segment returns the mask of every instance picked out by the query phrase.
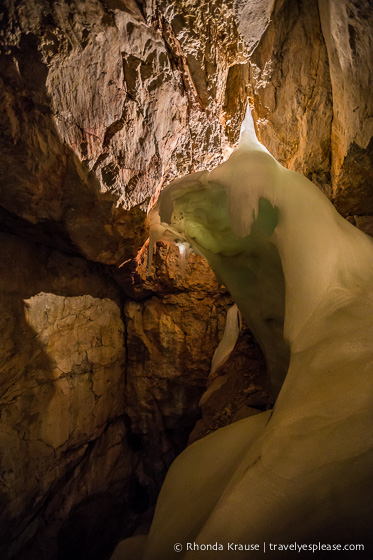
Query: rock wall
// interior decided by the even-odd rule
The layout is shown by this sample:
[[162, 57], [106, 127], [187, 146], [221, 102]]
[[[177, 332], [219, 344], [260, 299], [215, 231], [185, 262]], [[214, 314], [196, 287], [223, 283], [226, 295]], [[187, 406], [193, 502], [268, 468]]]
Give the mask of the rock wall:
[[222, 334], [229, 297], [200, 257], [193, 256], [184, 270], [177, 249], [159, 246], [150, 275], [146, 269], [146, 210], [153, 197], [174, 177], [216, 165], [226, 157], [238, 139], [242, 116], [250, 99], [260, 139], [284, 165], [301, 172], [318, 184], [353, 223], [372, 233], [371, 154], [371, 9], [369, 1], [221, 0], [88, 0], [52, 2], [45, 0], [4, 0], [0, 9], [0, 120], [1, 350], [0, 550], [2, 559], [105, 559], [118, 541], [146, 521], [171, 459], [183, 448], [201, 412], [198, 403], [207, 383], [209, 388], [202, 401], [202, 418], [192, 433], [191, 440], [266, 406], [263, 358], [250, 333], [243, 331], [237, 350], [218, 375], [208, 378], [211, 357]]
[[[1, 233], [1, 321], [2, 343], [0, 353], [1, 387], [1, 501], [2, 505], [0, 550], [2, 558], [57, 557], [56, 531], [79, 503], [109, 494], [105, 501], [115, 507], [116, 498], [112, 495], [115, 487], [128, 485], [133, 477], [133, 453], [126, 440], [127, 431], [123, 414], [125, 395], [124, 363], [125, 351], [123, 344], [124, 325], [121, 315], [121, 295], [112, 281], [100, 273], [96, 266], [79, 257], [65, 254], [22, 240], [10, 234]], [[105, 514], [96, 507], [92, 516], [93, 526], [102, 523]]]
[[239, 40], [230, 4], [211, 3], [211, 11], [198, 10], [199, 3], [138, 4], [133, 0], [88, 0], [55, 4], [40, 0], [23, 1], [5, 0], [3, 8], [1, 35], [1, 141], [2, 207], [10, 213], [40, 226], [47, 234], [57, 228], [69, 244], [89, 259], [115, 265], [135, 255], [147, 236], [144, 227], [145, 212], [150, 199], [167, 179], [194, 169], [216, 164], [221, 158], [226, 141], [220, 120], [229, 63], [241, 56], [242, 45]]
[[[125, 316], [127, 328], [127, 390], [129, 398], [127, 412], [132, 421], [131, 428], [144, 444], [142, 481], [147, 488], [155, 485], [150, 481], [156, 479], [158, 485], [175, 454], [185, 447], [189, 434], [202, 413], [203, 418], [197, 424], [191, 437], [191, 441], [232, 420], [255, 410], [246, 410], [248, 404], [260, 407], [265, 406], [268, 396], [265, 362], [260, 349], [249, 330], [243, 331], [237, 350], [219, 371], [219, 380], [222, 375], [227, 383], [216, 392], [213, 383], [217, 375], [209, 375], [213, 353], [223, 334], [227, 310], [233, 303], [224, 286], [219, 285], [210, 268], [202, 257], [192, 254], [185, 263], [176, 246], [159, 243], [153, 259], [152, 269], [148, 271], [147, 252], [140, 253], [137, 259], [128, 263], [116, 272], [115, 278], [132, 298], [125, 304]], [[213, 404], [207, 399], [201, 410], [199, 401], [207, 385], [212, 385], [209, 392]]]
[[[368, 0], [358, 2], [351, 0], [315, 0], [307, 1], [279, 0], [273, 3], [271, 18], [248, 62], [249, 92], [259, 138], [282, 164], [307, 176], [327, 194], [340, 212], [352, 222], [370, 234], [372, 230], [372, 98], [369, 85], [372, 79], [371, 48], [372, 5]], [[251, 30], [239, 21], [239, 29], [249, 43]]]
[[333, 116], [332, 97], [327, 51], [321, 29], [317, 1], [290, 2], [290, 1], [275, 2], [272, 18], [249, 62], [249, 77], [254, 110], [254, 118], [257, 124], [259, 138], [280, 163], [305, 175], [323, 189], [326, 193], [331, 192], [330, 165], [331, 141], [331, 124]]
[[42, 0], [21, 1], [7, 0], [3, 3], [1, 34], [1, 169], [2, 175], [1, 196], [3, 217], [18, 233], [19, 217], [34, 225], [46, 243], [52, 234], [62, 244], [92, 260], [116, 265], [135, 255], [146, 238], [145, 212], [150, 199], [171, 177], [217, 164], [237, 140], [239, 127], [248, 97], [252, 102], [258, 133], [265, 144], [284, 165], [303, 172], [333, 196], [345, 214], [371, 214], [371, 197], [368, 188], [371, 129], [370, 66], [366, 64], [371, 50], [369, 29], [371, 13], [369, 0], [361, 2], [325, 0], [306, 2], [283, 0], [247, 3], [226, 1], [135, 2], [131, 0], [86, 0], [79, 2], [51, 4]]
[[356, 226], [364, 228], [367, 219], [362, 219], [362, 215], [372, 215], [373, 208], [372, 185], [372, 125], [373, 103], [371, 94], [372, 70], [371, 58], [372, 40], [371, 36], [372, 16], [372, 4], [367, 0], [360, 2], [353, 1], [319, 0], [320, 16], [323, 34], [328, 54], [332, 90], [333, 116], [331, 139], [331, 163], [334, 201], [339, 211], [345, 214], [356, 214]]

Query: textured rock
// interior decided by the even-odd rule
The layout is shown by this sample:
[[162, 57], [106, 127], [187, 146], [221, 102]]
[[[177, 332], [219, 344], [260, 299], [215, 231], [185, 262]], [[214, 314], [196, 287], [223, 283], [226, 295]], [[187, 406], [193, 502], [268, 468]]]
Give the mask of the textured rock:
[[7, 0], [3, 6], [1, 37], [1, 140], [3, 185], [0, 191], [0, 204], [11, 214], [42, 225], [48, 232], [58, 227], [73, 248], [90, 259], [115, 265], [135, 255], [146, 238], [145, 213], [149, 200], [165, 180], [194, 169], [219, 163], [226, 143], [222, 115], [228, 67], [241, 58], [242, 44], [239, 40], [231, 3], [210, 2], [205, 10], [198, 10], [199, 2], [146, 4], [143, 8], [132, 0], [47, 3], [36, 0], [24, 3]]
[[[369, 85], [371, 70], [364, 62], [370, 58], [369, 2], [332, 2], [296, 2], [292, 0], [257, 2], [206, 2], [202, 10], [200, 1], [150, 2], [86, 0], [77, 4], [59, 3], [53, 5], [35, 0], [26, 3], [4, 2], [1, 42], [2, 167], [1, 205], [12, 214], [42, 225], [48, 233], [57, 227], [75, 249], [94, 260], [116, 265], [134, 255], [145, 239], [144, 212], [149, 200], [163, 183], [176, 175], [217, 164], [230, 144], [235, 143], [246, 100], [251, 97], [260, 138], [282, 163], [307, 175], [335, 198], [344, 214], [370, 214], [369, 204], [371, 116]], [[330, 158], [333, 166], [333, 186], [330, 177]]]
[[369, 235], [373, 237], [373, 216], [355, 216], [355, 223], [356, 227], [357, 227]]
[[170, 462], [186, 444], [189, 433], [199, 415], [198, 402], [204, 390], [212, 355], [224, 328], [226, 310], [230, 300], [225, 290], [220, 288], [206, 262], [196, 255], [191, 257], [184, 272], [177, 248], [165, 245], [159, 247], [153, 261], [153, 275], [147, 275], [145, 253], [140, 257], [137, 273], [130, 276], [133, 295], [138, 301], [128, 301], [125, 307], [126, 337], [121, 312], [121, 297], [118, 289], [97, 265], [80, 258], [27, 242], [9, 234], [2, 234], [0, 270], [1, 286], [1, 329], [3, 340], [0, 357], [2, 414], [1, 419], [1, 469], [2, 475], [1, 554], [3, 558], [72, 558], [89, 553], [91, 558], [104, 558], [118, 539], [132, 533], [140, 515], [154, 502]]
[[[124, 420], [125, 391], [124, 360], [124, 327], [121, 317], [118, 289], [93, 265], [89, 266], [80, 258], [68, 256], [20, 241], [14, 236], [1, 234], [1, 321], [2, 343], [0, 351], [1, 389], [1, 528], [0, 551], [3, 559], [18, 555], [23, 558], [35, 557], [50, 558], [55, 557], [57, 544], [56, 538], [63, 522], [68, 525], [71, 512], [79, 509], [84, 501], [97, 497], [97, 504], [91, 508], [93, 525], [103, 519], [99, 506], [100, 496], [117, 486], [120, 497], [107, 498], [106, 505], [123, 504], [126, 497], [128, 501], [132, 491], [125, 488], [134, 477], [133, 454], [125, 438], [127, 430]], [[129, 506], [123, 512], [133, 522], [136, 516]], [[82, 525], [80, 540], [87, 539], [87, 535]], [[122, 527], [114, 526], [113, 533], [122, 534]], [[71, 545], [68, 537], [65, 544], [67, 548]], [[76, 545], [80, 542], [77, 534]]]
[[[209, 375], [212, 355], [223, 333], [227, 310], [232, 303], [224, 287], [220, 286], [204, 258], [193, 253], [185, 263], [175, 245], [159, 243], [149, 271], [147, 264], [147, 251], [142, 252], [135, 261], [127, 262], [114, 277], [135, 300], [126, 303], [125, 312], [127, 331], [127, 380], [126, 391], [128, 395], [127, 413], [131, 419], [131, 430], [142, 443], [143, 476], [139, 478], [151, 495], [155, 495], [158, 486], [153, 481], [162, 482], [167, 467], [179, 451], [185, 447], [190, 432], [202, 411], [202, 418], [192, 435], [192, 440], [230, 422], [247, 403], [266, 406], [268, 395], [265, 389], [265, 365], [260, 350], [249, 332], [243, 333], [237, 350], [225, 365], [219, 369], [219, 375], [229, 377], [229, 382], [214, 395], [214, 405], [210, 402], [200, 410], [198, 403], [205, 389], [206, 382], [211, 383]], [[249, 386], [251, 401], [246, 390]], [[229, 407], [230, 413], [223, 412]]]
[[149, 433], [155, 424], [154, 419], [160, 411], [164, 430], [171, 429], [178, 421], [180, 416], [192, 418], [191, 424], [199, 411], [192, 408], [192, 403], [197, 404], [195, 396], [203, 390], [217, 336], [218, 322], [216, 306], [220, 303], [215, 300], [215, 310], [212, 306], [211, 298], [203, 298], [198, 294], [173, 294], [160, 299], [153, 297], [143, 303], [131, 302], [126, 305], [125, 312], [127, 323], [127, 348], [128, 352], [127, 367], [128, 388], [131, 396], [129, 410], [134, 419], [132, 430], [137, 433]]
[[319, 5], [322, 28], [328, 54], [333, 101], [332, 149], [331, 154], [334, 198], [338, 209], [344, 213], [368, 214], [373, 213], [372, 180], [372, 164], [373, 104], [371, 92], [371, 85], [373, 76], [372, 59], [372, 45], [371, 30], [373, 22], [373, 10], [370, 0], [354, 1], [319, 0]]
[[[155, 494], [169, 462], [186, 439], [197, 413], [197, 405], [217, 337], [224, 325], [224, 311], [215, 320], [215, 329], [208, 333], [209, 346], [200, 378], [199, 353], [205, 350], [196, 336], [206, 330], [209, 301], [205, 301], [199, 314], [192, 311], [199, 297], [181, 293], [193, 288], [220, 294], [212, 274], [196, 258], [194, 280], [185, 282], [179, 273], [167, 272], [161, 281], [147, 280], [143, 270], [136, 275], [134, 298], [179, 293], [184, 315], [174, 312], [179, 298], [165, 305], [170, 331], [162, 324], [162, 341], [155, 331], [154, 353], [161, 352], [169, 335], [169, 352], [164, 358], [164, 372], [172, 364], [171, 388], [178, 386], [185, 402], [171, 399], [167, 381], [157, 393], [161, 407], [153, 447], [143, 453], [145, 467], [138, 466], [137, 441], [125, 421], [125, 343], [119, 294], [98, 268], [78, 258], [57, 252], [53, 248], [80, 254], [93, 261], [114, 265], [133, 257], [146, 239], [145, 212], [149, 199], [170, 177], [220, 162], [226, 141], [222, 116], [228, 67], [242, 58], [242, 47], [236, 30], [232, 4], [213, 3], [203, 14], [186, 3], [143, 5], [130, 1], [98, 1], [47, 3], [35, 0], [23, 4], [10, 0], [2, 3], [0, 113], [1, 147], [0, 229], [43, 244], [37, 247], [7, 236], [3, 242], [2, 278], [3, 332], [2, 381], [4, 410], [3, 435], [11, 442], [1, 464], [5, 475], [2, 556], [39, 557], [72, 557], [79, 552], [99, 557], [106, 546], [97, 544], [95, 529], [111, 509], [121, 508], [119, 518], [127, 520], [128, 528], [113, 522], [112, 545], [116, 530], [128, 535], [147, 495], [135, 477], [155, 460], [162, 463], [155, 471], [157, 482], [146, 480], [148, 489]], [[146, 360], [136, 352], [142, 333], [131, 333], [128, 378], [132, 380], [127, 393], [140, 400], [131, 407], [132, 421], [149, 435], [148, 424], [141, 423], [149, 406], [149, 390], [144, 398], [132, 379], [144, 365], [155, 379], [154, 359]], [[181, 340], [171, 332], [180, 333], [185, 322], [190, 344], [199, 342], [194, 350], [189, 346], [178, 367], [195, 371], [184, 389], [173, 360]], [[126, 289], [132, 277], [125, 267], [115, 274]], [[163, 415], [169, 424], [165, 436]], [[112, 489], [118, 487], [119, 500]], [[133, 511], [132, 498], [138, 503]]]
[[196, 424], [189, 438], [189, 444], [221, 427], [266, 409], [269, 396], [267, 386], [265, 360], [259, 347], [249, 330], [245, 327], [241, 332], [235, 348], [229, 357], [226, 363], [207, 379], [207, 390], [203, 395], [200, 402], [202, 417]]
[[128, 296], [134, 300], [140, 300], [153, 295], [162, 297], [173, 293], [190, 292], [196, 292], [202, 295], [224, 293], [217, 281], [215, 276], [205, 259], [199, 255], [191, 254], [188, 259], [183, 261], [176, 244], [157, 243], [151, 269], [148, 265], [148, 246], [145, 246], [144, 250], [138, 254], [136, 259], [130, 260], [114, 272], [114, 278], [123, 288]]
[[251, 0], [249, 3], [244, 0], [235, 0], [235, 11], [239, 32], [244, 39], [250, 55], [257, 46], [269, 24], [273, 9], [275, 4], [275, 0]]
[[331, 89], [327, 54], [322, 34], [316, 0], [302, 1], [285, 0], [275, 3], [270, 22], [252, 55], [249, 63], [250, 79], [250, 96], [259, 139], [281, 164], [305, 175], [318, 185], [327, 193], [331, 190], [330, 177], [331, 124], [333, 116]]
[[353, 214], [372, 214], [372, 103], [370, 84], [372, 80], [371, 46], [372, 7], [368, 0], [362, 2], [326, 0], [299, 1], [282, 0], [278, 2], [253, 3], [252, 9], [238, 2], [239, 14], [249, 11], [257, 16], [256, 23], [249, 24], [241, 22], [239, 28], [253, 52], [249, 58], [249, 93], [259, 138], [282, 164], [307, 176], [329, 196], [344, 215]]
[[[226, 310], [230, 300], [225, 290], [221, 290], [206, 263], [197, 256], [188, 263], [185, 277], [183, 277], [178, 256], [170, 247], [164, 246], [153, 262], [159, 273], [155, 273], [152, 290], [159, 288], [159, 292], [149, 296], [145, 300], [128, 302], [125, 307], [125, 316], [127, 328], [127, 381], [126, 390], [128, 397], [127, 412], [131, 420], [131, 431], [142, 441], [143, 475], [140, 482], [150, 488], [149, 492], [154, 495], [170, 463], [181, 449], [185, 447], [190, 432], [200, 414], [198, 403], [204, 390], [211, 363], [212, 355], [224, 328]], [[201, 290], [201, 283], [204, 279], [208, 280]], [[150, 277], [146, 288], [152, 287]], [[167, 270], [165, 263], [174, 265]], [[157, 261], [161, 266], [158, 270]]]

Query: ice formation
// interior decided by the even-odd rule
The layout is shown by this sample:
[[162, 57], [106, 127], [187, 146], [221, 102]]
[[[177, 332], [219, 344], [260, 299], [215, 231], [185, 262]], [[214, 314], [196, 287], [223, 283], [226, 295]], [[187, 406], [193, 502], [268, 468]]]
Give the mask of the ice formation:
[[225, 363], [232, 351], [236, 343], [241, 327], [241, 316], [236, 304], [229, 309], [227, 314], [224, 335], [214, 353], [212, 360], [210, 374], [214, 373], [217, 369]]
[[[254, 332], [265, 353], [275, 395], [282, 386], [273, 410], [240, 421], [217, 431], [190, 446], [173, 462], [162, 489], [143, 556], [143, 560], [233, 558], [226, 543], [259, 543], [261, 549], [252, 554], [257, 558], [289, 558], [282, 552], [263, 553], [263, 543], [346, 543], [363, 543], [367, 547], [371, 537], [373, 450], [372, 410], [373, 330], [373, 241], [340, 216], [324, 195], [306, 178], [281, 166], [256, 139], [249, 112], [243, 126], [240, 144], [227, 161], [212, 171], [196, 173], [176, 181], [163, 191], [150, 216], [153, 240], [168, 239], [186, 244], [205, 256], [218, 277], [227, 287], [246, 321]], [[186, 543], [222, 543], [224, 551], [188, 550]], [[183, 552], [174, 552], [174, 543], [183, 544]], [[326, 558], [334, 558], [328, 551]]]

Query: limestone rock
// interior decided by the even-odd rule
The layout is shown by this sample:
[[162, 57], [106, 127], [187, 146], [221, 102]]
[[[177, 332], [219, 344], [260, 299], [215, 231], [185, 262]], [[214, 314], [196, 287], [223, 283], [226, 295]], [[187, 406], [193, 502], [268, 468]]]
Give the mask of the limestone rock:
[[248, 63], [249, 85], [248, 95], [251, 101], [259, 139], [282, 164], [307, 176], [332, 199], [342, 214], [372, 214], [372, 116], [373, 112], [371, 90], [372, 73], [370, 32], [373, 15], [371, 3], [367, 0], [361, 2], [328, 0], [308, 1], [283, 0], [279, 2], [254, 3], [250, 8], [238, 1], [238, 14], [256, 14], [251, 23], [239, 22], [239, 28], [251, 52]]
[[[131, 430], [143, 444], [141, 454], [144, 472], [141, 481], [149, 490], [149, 494], [155, 494], [154, 478], [161, 482], [167, 467], [175, 456], [186, 444], [190, 432], [201, 413], [198, 404], [207, 384], [212, 381], [209, 377], [212, 356], [224, 329], [227, 310], [232, 303], [225, 288], [219, 285], [212, 271], [203, 257], [192, 253], [185, 263], [176, 245], [159, 242], [149, 270], [147, 249], [137, 256], [137, 260], [128, 262], [115, 274], [115, 278], [134, 301], [129, 301], [125, 308], [127, 331], [127, 380], [126, 391], [128, 395], [127, 413], [131, 419]], [[231, 421], [248, 400], [247, 387], [251, 384], [251, 396], [252, 404], [262, 405], [267, 402], [265, 374], [266, 368], [260, 351], [249, 332], [242, 336], [235, 353], [218, 373], [229, 376], [229, 381], [207, 405], [202, 407], [202, 418], [191, 436], [192, 440]], [[223, 410], [231, 406], [231, 413], [227, 416]]]
[[116, 1], [85, 0], [77, 4], [68, 2], [48, 3], [32, 0], [24, 4], [8, 0], [3, 5], [2, 28], [0, 32], [1, 104], [1, 171], [0, 204], [13, 218], [12, 232], [17, 230], [17, 216], [52, 231], [57, 227], [69, 241], [70, 247], [90, 259], [108, 264], [118, 264], [135, 255], [146, 239], [145, 212], [150, 199], [161, 187], [164, 181], [183, 173], [218, 163], [227, 144], [222, 116], [228, 67], [242, 58], [243, 46], [239, 39], [231, 3], [212, 2], [208, 10], [199, 10], [199, 3], [180, 2], [139, 5], [132, 0]]
[[201, 10], [199, 1], [150, 2], [86, 0], [78, 4], [61, 2], [57, 4], [8, 0], [4, 3], [1, 36], [1, 82], [2, 172], [1, 204], [11, 214], [52, 231], [57, 226], [73, 248], [93, 260], [117, 265], [134, 255], [146, 239], [145, 212], [148, 202], [167, 180], [184, 173], [216, 165], [236, 141], [247, 97], [252, 100], [259, 136], [272, 153], [286, 166], [304, 173], [335, 199], [344, 214], [366, 214], [369, 203], [371, 116], [369, 85], [371, 77], [369, 31], [370, 5], [367, 0], [356, 5], [353, 1], [297, 2], [289, 0], [246, 3], [208, 1]]
[[127, 329], [127, 383], [126, 387], [127, 399], [126, 411], [131, 419], [131, 430], [143, 444], [140, 452], [143, 462], [144, 473], [140, 481], [154, 493], [154, 480], [162, 481], [167, 468], [176, 455], [187, 443], [188, 436], [200, 414], [198, 403], [203, 392], [210, 368], [212, 355], [223, 329], [228, 296], [223, 296], [219, 293], [201, 294], [197, 291], [170, 294], [162, 297], [154, 296], [142, 302], [127, 302], [125, 309], [125, 314]]
[[121, 268], [115, 270], [113, 274], [115, 279], [131, 299], [140, 300], [153, 295], [162, 296], [183, 292], [195, 292], [201, 295], [225, 293], [225, 289], [220, 286], [206, 260], [202, 257], [193, 253], [184, 261], [176, 245], [161, 242], [156, 245], [151, 267], [148, 266], [148, 246], [146, 245], [143, 251], [138, 254], [136, 259], [127, 261]]
[[367, 0], [356, 2], [352, 0], [319, 0], [319, 5], [322, 28], [327, 49], [333, 100], [333, 119], [331, 141], [331, 152], [333, 183], [333, 193], [337, 207], [341, 212], [361, 214], [373, 213], [372, 198], [372, 168], [373, 104], [371, 92], [371, 86], [373, 75], [371, 30], [373, 22], [373, 11], [371, 2]]
[[331, 191], [330, 178], [331, 124], [333, 116], [332, 97], [327, 54], [322, 33], [316, 0], [304, 1], [285, 0], [275, 3], [270, 21], [250, 59], [249, 65], [250, 77], [250, 96], [259, 139], [282, 165], [302, 173], [318, 185], [327, 193]]
[[220, 428], [241, 419], [249, 415], [254, 414], [266, 409], [268, 401], [268, 392], [266, 376], [266, 364], [260, 348], [248, 328], [243, 328], [241, 332], [235, 348], [229, 357], [226, 363], [221, 366], [215, 374], [209, 376], [207, 380], [207, 390], [203, 395], [200, 402], [202, 417], [195, 426], [189, 438], [189, 444]]
[[355, 216], [355, 223], [357, 227], [369, 235], [373, 237], [373, 216]]
[[[371, 141], [369, 1], [293, 1], [189, 0], [93, 0], [49, 2], [5, 0], [0, 8], [0, 231], [0, 240], [1, 336], [2, 451], [0, 556], [14, 554], [23, 559], [85, 556], [100, 560], [119, 537], [131, 533], [142, 511], [154, 500], [170, 461], [185, 443], [199, 413], [198, 402], [206, 387], [221, 384], [202, 404], [202, 420], [191, 437], [195, 438], [253, 412], [251, 406], [264, 406], [259, 382], [264, 365], [248, 334], [241, 337], [237, 350], [215, 379], [208, 379], [211, 357], [223, 330], [229, 298], [201, 257], [192, 254], [184, 270], [177, 249], [159, 244], [150, 274], [146, 264], [146, 210], [150, 200], [171, 178], [219, 164], [238, 140], [241, 120], [250, 97], [260, 139], [285, 166], [306, 174], [334, 199], [339, 209], [364, 231], [371, 231]], [[123, 296], [129, 297], [123, 315]], [[109, 264], [114, 283], [107, 274]]]
[[0, 548], [2, 558], [18, 557], [27, 560], [37, 558], [70, 558], [79, 553], [98, 560], [108, 553], [118, 539], [130, 535], [156, 497], [170, 462], [187, 443], [188, 435], [200, 413], [198, 403], [204, 390], [213, 353], [224, 328], [226, 310], [231, 301], [203, 259], [193, 254], [183, 271], [177, 248], [165, 245], [159, 247], [153, 261], [153, 276], [147, 273], [145, 253], [141, 258], [131, 286], [136, 301], [127, 301], [122, 318], [122, 296], [117, 286], [98, 264], [2, 233], [0, 239], [1, 317], [0, 388], [2, 404], [1, 431], [2, 512], [0, 518], [1, 535]]
[[[98, 503], [92, 509], [93, 524], [98, 523], [103, 514], [98, 506], [100, 497], [117, 485], [121, 498], [107, 497], [106, 505], [123, 503], [126, 485], [134, 478], [133, 453], [126, 440], [127, 427], [123, 417], [125, 404], [124, 347], [124, 326], [121, 316], [119, 293], [110, 279], [103, 277], [98, 268], [77, 257], [64, 255], [17, 239], [13, 235], [1, 234], [1, 321], [2, 343], [0, 351], [1, 431], [1, 490], [0, 549], [2, 558], [35, 558], [39, 549], [39, 558], [52, 558], [56, 555], [57, 536], [62, 529], [62, 522], [69, 526], [72, 511], [79, 510], [85, 500], [92, 501], [95, 495]], [[80, 542], [77, 534], [76, 546], [87, 538], [86, 527], [81, 526]], [[137, 516], [129, 507], [126, 514], [131, 524]], [[65, 547], [71, 546], [71, 534], [66, 536]], [[122, 535], [122, 525], [112, 529]], [[127, 500], [133, 491], [127, 489]]]

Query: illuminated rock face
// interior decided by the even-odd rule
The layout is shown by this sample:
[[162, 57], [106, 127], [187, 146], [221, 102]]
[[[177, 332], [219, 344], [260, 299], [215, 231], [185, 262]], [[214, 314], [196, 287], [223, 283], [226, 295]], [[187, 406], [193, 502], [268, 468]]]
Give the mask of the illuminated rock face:
[[[243, 420], [216, 432], [191, 446], [172, 465], [160, 495], [155, 517], [143, 557], [148, 560], [173, 558], [173, 544], [194, 541], [201, 543], [222, 542], [287, 542], [296, 539], [368, 542], [372, 512], [371, 478], [372, 462], [372, 378], [373, 242], [341, 217], [322, 193], [304, 177], [282, 168], [257, 140], [248, 114], [239, 147], [226, 162], [212, 171], [192, 175], [175, 182], [165, 189], [150, 216], [154, 240], [160, 237], [188, 244], [206, 257], [218, 276], [226, 283], [245, 318], [258, 336], [270, 370], [277, 351], [284, 366], [287, 344], [290, 348], [290, 364], [285, 381], [273, 410]], [[184, 552], [183, 558], [211, 557], [206, 551]], [[271, 308], [276, 329], [268, 320]], [[259, 302], [253, 307], [255, 296]]]
[[[1, 405], [0, 449], [1, 477], [0, 558], [44, 558], [71, 557], [72, 553], [103, 554], [113, 538], [113, 520], [108, 531], [103, 530], [101, 543], [93, 543], [84, 529], [84, 518], [89, 515], [91, 527], [101, 527], [121, 501], [119, 488], [134, 487], [134, 453], [128, 442], [129, 429], [123, 416], [125, 404], [125, 384], [124, 367], [126, 356], [123, 340], [125, 328], [121, 315], [121, 295], [115, 284], [98, 270], [97, 266], [79, 257], [54, 251], [8, 234], [0, 233], [0, 327], [1, 333], [0, 356], [0, 383]], [[136, 516], [133, 511], [124, 517], [130, 525]]]

